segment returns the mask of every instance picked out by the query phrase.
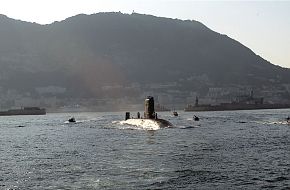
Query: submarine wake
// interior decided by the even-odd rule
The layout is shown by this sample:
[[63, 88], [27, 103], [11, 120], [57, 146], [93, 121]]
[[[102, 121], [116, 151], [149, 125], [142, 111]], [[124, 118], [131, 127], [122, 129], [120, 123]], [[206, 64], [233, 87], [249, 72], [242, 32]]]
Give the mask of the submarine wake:
[[161, 119], [126, 119], [128, 120], [120, 121], [121, 126], [122, 125], [128, 125], [140, 128], [140, 129], [151, 130], [157, 130], [163, 128], [173, 127], [173, 125], [169, 122], [165, 120]]

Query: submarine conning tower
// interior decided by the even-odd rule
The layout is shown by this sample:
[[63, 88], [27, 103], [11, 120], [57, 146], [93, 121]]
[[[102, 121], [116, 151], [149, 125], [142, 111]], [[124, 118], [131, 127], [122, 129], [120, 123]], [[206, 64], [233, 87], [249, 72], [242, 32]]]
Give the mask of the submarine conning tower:
[[151, 96], [147, 96], [147, 98], [145, 100], [145, 108], [144, 117], [147, 119], [154, 119], [155, 117], [154, 102], [154, 98]]

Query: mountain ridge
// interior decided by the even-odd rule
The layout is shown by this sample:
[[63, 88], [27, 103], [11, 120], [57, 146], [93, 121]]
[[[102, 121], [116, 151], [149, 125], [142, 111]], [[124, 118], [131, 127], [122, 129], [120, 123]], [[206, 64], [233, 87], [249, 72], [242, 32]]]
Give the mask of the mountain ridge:
[[[277, 86], [290, 83], [290, 70], [270, 63], [239, 42], [223, 34], [217, 33], [198, 21], [173, 19], [135, 13], [131, 14], [113, 13], [98, 13], [91, 15], [80, 14], [60, 21], [44, 25], [11, 19], [0, 15], [0, 65], [2, 69], [0, 73], [0, 86], [3, 90], [14, 89], [24, 94], [28, 92], [37, 96], [36, 88], [50, 86], [56, 86], [67, 89], [64, 97], [100, 97], [115, 96], [115, 94], [102, 90], [108, 86], [129, 86], [136, 83], [142, 86], [148, 86], [155, 84], [170, 83], [176, 83], [172, 90], [183, 92], [195, 91], [200, 93], [211, 87], [242, 86], [254, 88], [264, 86]], [[145, 90], [139, 89], [132, 90], [118, 89], [114, 92], [121, 96], [140, 95], [153, 89], [149, 87]], [[159, 89], [160, 93], [167, 93]]]

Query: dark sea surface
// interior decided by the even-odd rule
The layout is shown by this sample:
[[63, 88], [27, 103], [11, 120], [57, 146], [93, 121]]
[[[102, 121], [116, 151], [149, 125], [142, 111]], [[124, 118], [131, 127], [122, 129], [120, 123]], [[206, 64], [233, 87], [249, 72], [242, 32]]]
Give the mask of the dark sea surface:
[[[14, 116], [0, 117], [0, 189], [13, 189], [17, 190], [38, 189], [290, 189], [290, 125], [285, 123], [285, 118], [290, 114], [290, 110], [278, 110], [233, 111], [215, 112], [187, 112], [179, 111], [179, 117], [171, 116], [171, 112], [158, 112], [159, 118], [164, 118], [173, 123], [176, 127], [151, 130], [119, 124], [124, 117], [124, 112], [102, 113], [67, 113], [49, 114], [42, 116]], [[72, 116], [76, 117], [77, 123], [69, 123], [65, 122]], [[200, 121], [192, 121], [193, 114], [200, 116]]]

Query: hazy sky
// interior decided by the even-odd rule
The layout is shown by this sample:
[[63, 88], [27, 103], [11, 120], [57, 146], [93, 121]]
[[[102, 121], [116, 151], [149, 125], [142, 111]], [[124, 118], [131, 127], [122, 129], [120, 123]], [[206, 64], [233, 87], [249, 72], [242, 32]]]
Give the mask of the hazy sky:
[[64, 20], [66, 18], [80, 13], [91, 14], [99, 12], [105, 12], [120, 11], [123, 13], [132, 13], [134, 11], [138, 13], [147, 14], [158, 16], [183, 19], [196, 20], [201, 22], [213, 30], [220, 33], [225, 34], [247, 46], [260, 56], [274, 64], [290, 68], [290, 1], [204, 1], [182, 0], [48, 0], [44, 1], [38, 0], [1, 0], [0, 13], [6, 15], [11, 18], [43, 24], [47, 24], [56, 21]]

